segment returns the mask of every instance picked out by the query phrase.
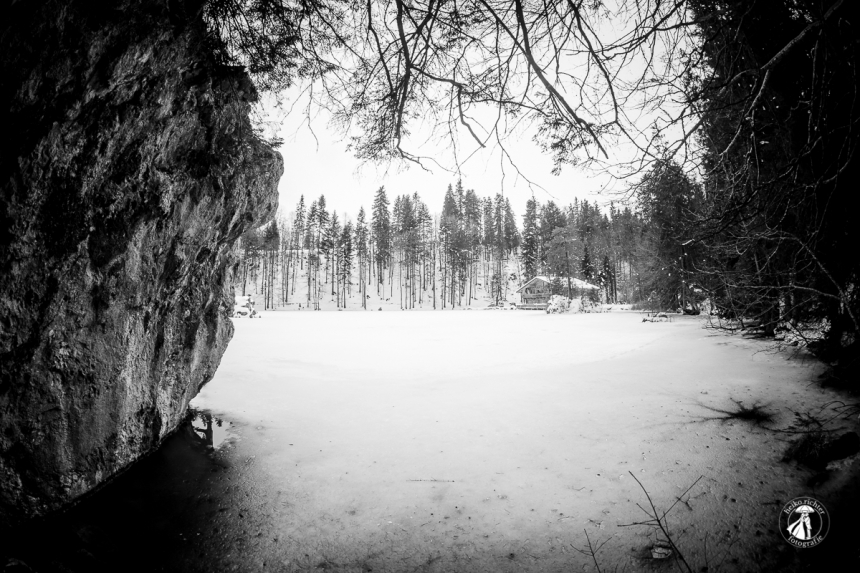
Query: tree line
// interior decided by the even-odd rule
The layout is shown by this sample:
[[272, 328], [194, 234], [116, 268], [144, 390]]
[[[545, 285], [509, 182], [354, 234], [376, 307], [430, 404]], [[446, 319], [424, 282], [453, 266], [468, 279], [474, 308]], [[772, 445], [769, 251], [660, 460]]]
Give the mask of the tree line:
[[236, 276], [237, 288], [244, 294], [253, 288], [260, 293], [265, 310], [294, 303], [316, 310], [325, 296], [343, 309], [356, 297], [364, 309], [371, 290], [381, 299], [397, 301], [404, 310], [426, 305], [436, 309], [465, 307], [483, 295], [498, 305], [507, 299], [511, 291], [537, 275], [548, 275], [560, 287], [576, 278], [601, 286], [605, 302], [638, 302], [649, 299], [654, 283], [653, 229], [638, 210], [611, 204], [606, 212], [595, 202], [577, 200], [562, 209], [551, 200], [543, 204], [532, 198], [527, 201], [524, 215], [519, 223], [509, 199], [501, 194], [484, 198], [458, 181], [446, 189], [441, 213], [432, 214], [418, 193], [397, 195], [392, 203], [384, 186], [375, 191], [369, 216], [362, 206], [353, 221], [329, 210], [324, 194], [307, 205], [303, 195], [291, 214], [280, 214], [272, 223], [246, 234], [241, 241], [241, 265]]

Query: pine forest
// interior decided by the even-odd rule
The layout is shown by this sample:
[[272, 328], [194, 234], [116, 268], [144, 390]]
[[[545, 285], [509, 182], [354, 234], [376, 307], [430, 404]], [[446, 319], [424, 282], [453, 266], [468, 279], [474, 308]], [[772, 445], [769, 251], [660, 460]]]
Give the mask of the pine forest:
[[597, 203], [576, 199], [566, 207], [529, 198], [520, 217], [503, 194], [483, 198], [458, 182], [447, 187], [441, 213], [432, 213], [417, 193], [399, 195], [390, 200], [384, 186], [375, 191], [370, 211], [361, 208], [354, 218], [330, 208], [324, 195], [308, 202], [303, 195], [291, 213], [280, 213], [275, 221], [247, 233], [241, 240], [241, 262], [235, 273], [236, 294], [253, 295], [259, 309], [297, 309], [356, 308], [374, 309], [380, 301], [401, 309], [447, 309], [510, 305], [517, 289], [534, 276], [548, 276], [558, 293], [574, 278], [601, 287], [596, 295], [602, 302], [686, 308], [698, 312], [694, 288], [684, 289], [682, 262], [662, 255], [659, 246], [662, 231], [659, 219], [631, 206], [601, 208]]

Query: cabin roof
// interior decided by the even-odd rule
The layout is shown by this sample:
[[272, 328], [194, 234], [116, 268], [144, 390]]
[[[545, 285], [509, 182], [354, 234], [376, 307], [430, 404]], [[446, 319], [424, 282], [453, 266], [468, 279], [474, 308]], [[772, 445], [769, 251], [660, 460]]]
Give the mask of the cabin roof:
[[[590, 290], [598, 290], [600, 287], [577, 278], [570, 278], [571, 284], [574, 288]], [[534, 277], [527, 282], [515, 292], [519, 293], [529, 286], [539, 281], [549, 283], [553, 280], [550, 276], [540, 275]], [[564, 286], [567, 286], [567, 277], [559, 277], [562, 281]]]

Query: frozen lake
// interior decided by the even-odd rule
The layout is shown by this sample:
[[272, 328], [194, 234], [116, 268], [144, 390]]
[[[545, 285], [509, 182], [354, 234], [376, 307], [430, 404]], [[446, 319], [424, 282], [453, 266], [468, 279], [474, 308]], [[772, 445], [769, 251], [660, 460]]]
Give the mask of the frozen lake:
[[701, 565], [776, 564], [790, 550], [777, 533], [778, 504], [803, 493], [807, 471], [780, 462], [787, 438], [741, 422], [715, 419], [735, 401], [766, 404], [776, 415], [774, 426], [787, 425], [799, 403], [809, 407], [832, 400], [832, 395], [808, 383], [817, 367], [767, 350], [766, 344], [704, 330], [699, 319], [681, 318], [665, 323], [643, 323], [638, 313], [559, 315], [517, 311], [391, 312], [267, 312], [261, 320], [235, 320], [236, 333], [217, 373], [192, 404], [234, 424], [235, 437], [217, 454], [240, 469], [224, 491], [234, 496], [231, 508], [210, 509], [208, 532], [202, 532], [218, 562], [244, 570], [431, 571], [550, 571], [593, 566], [590, 558], [577, 553], [587, 542], [606, 543], [598, 555], [601, 566], [640, 569], [650, 561], [655, 532], [648, 526], [618, 527], [648, 519], [638, 505], [648, 502], [629, 472], [641, 480], [659, 507], [665, 509], [701, 475], [702, 479], [668, 517], [688, 561]]

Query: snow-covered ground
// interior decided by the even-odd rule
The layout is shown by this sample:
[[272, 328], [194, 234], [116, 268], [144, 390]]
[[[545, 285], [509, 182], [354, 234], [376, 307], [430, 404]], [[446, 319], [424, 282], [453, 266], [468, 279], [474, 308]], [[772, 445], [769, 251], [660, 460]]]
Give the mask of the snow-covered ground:
[[[252, 556], [226, 548], [220, 558], [245, 570], [321, 568], [342, 571], [522, 571], [593, 570], [593, 561], [574, 549], [607, 542], [597, 555], [603, 571], [616, 566], [636, 571], [649, 564], [655, 531], [646, 525], [618, 527], [647, 520], [647, 498], [630, 473], [643, 483], [657, 505], [665, 511], [699, 476], [703, 477], [667, 517], [677, 542], [694, 569], [731, 570], [774, 566], [794, 550], [777, 533], [778, 511], [792, 497], [813, 494], [827, 506], [830, 486], [807, 488], [808, 470], [780, 462], [788, 437], [740, 422], [715, 420], [738, 399], [745, 404], [764, 403], [777, 416], [771, 427], [787, 427], [795, 410], [813, 411], [834, 397], [810, 382], [818, 371], [814, 364], [766, 351], [766, 344], [704, 330], [699, 319], [681, 316], [669, 322], [643, 323], [638, 312], [551, 315], [531, 311], [414, 313], [387, 311], [362, 313], [263, 313], [264, 320], [235, 320], [236, 333], [212, 382], [206, 386], [192, 404], [234, 423], [237, 438], [220, 454], [242, 465], [243, 484], [232, 484], [244, 532], [256, 539]], [[215, 513], [212, 522], [233, 528], [237, 518]]]

